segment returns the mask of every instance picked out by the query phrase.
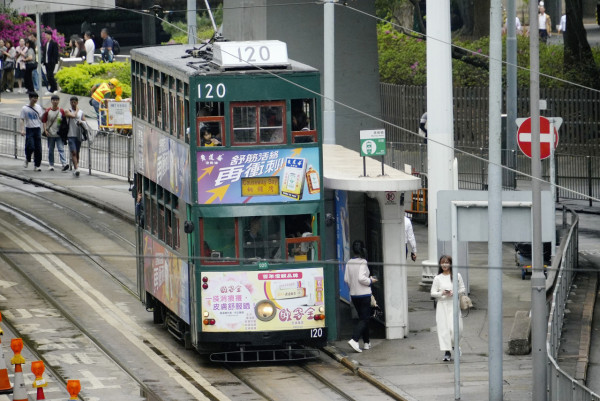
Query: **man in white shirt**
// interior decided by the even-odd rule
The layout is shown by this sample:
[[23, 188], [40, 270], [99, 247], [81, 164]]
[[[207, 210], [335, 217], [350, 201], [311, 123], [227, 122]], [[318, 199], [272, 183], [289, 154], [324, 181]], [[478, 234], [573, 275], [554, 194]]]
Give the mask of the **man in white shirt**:
[[417, 255], [417, 247], [415, 238], [411, 221], [406, 215], [405, 218], [405, 237], [406, 255], [408, 255], [408, 245], [410, 242], [411, 250], [411, 257], [412, 261], [416, 261]]
[[86, 62], [89, 64], [93, 64], [94, 60], [95, 44], [92, 38], [92, 35], [90, 31], [86, 31], [84, 35], [85, 42], [84, 44], [86, 52]]
[[566, 14], [564, 14], [561, 16], [558, 32], [564, 34], [566, 30], [566, 18], [567, 20]]
[[41, 171], [42, 152], [41, 135], [41, 130], [42, 126], [41, 117], [44, 111], [37, 103], [39, 96], [36, 92], [29, 92], [29, 103], [23, 107], [20, 114], [20, 118], [22, 123], [21, 135], [25, 137], [25, 151], [26, 159], [24, 166], [26, 169], [31, 161], [32, 153], [34, 160], [34, 171]]

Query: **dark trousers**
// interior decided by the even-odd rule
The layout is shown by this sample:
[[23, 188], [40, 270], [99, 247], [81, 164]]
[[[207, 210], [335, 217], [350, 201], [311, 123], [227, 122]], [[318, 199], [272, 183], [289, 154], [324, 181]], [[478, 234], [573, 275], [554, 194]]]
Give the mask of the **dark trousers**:
[[25, 88], [26, 88], [28, 92], [33, 92], [34, 90], [34, 86], [33, 79], [32, 74], [33, 76], [33, 70], [27, 70], [26, 68], [25, 72], [24, 81]]
[[42, 158], [41, 128], [26, 128], [25, 147], [25, 152], [26, 160], [30, 163], [32, 154], [34, 158], [34, 166], [38, 168], [41, 164]]
[[359, 321], [354, 328], [352, 338], [354, 341], [358, 341], [362, 337], [364, 343], [370, 342], [369, 331], [369, 322], [371, 314], [371, 299], [370, 295], [366, 295], [368, 296], [356, 297], [352, 296], [351, 298], [354, 305], [358, 313]]
[[48, 90], [51, 92], [55, 92], [57, 89], [57, 85], [56, 80], [54, 76], [55, 63], [48, 63], [46, 64], [45, 65], [46, 69], [46, 73], [48, 85]]

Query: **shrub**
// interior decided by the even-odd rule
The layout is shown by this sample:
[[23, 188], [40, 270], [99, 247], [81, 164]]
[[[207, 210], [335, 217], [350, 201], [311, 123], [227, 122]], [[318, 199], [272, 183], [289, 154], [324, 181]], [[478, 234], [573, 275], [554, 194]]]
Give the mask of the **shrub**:
[[[36, 32], [36, 26], [34, 21], [25, 14], [18, 14], [17, 11], [7, 7], [0, 7], [0, 38], [11, 41], [14, 46], [18, 46], [20, 39], [25, 39], [31, 34]], [[45, 32], [46, 29], [52, 29], [52, 37], [57, 43], [59, 47], [59, 54], [65, 49], [65, 40], [64, 35], [57, 32], [57, 30], [47, 26], [41, 25], [41, 33]], [[45, 42], [45, 35], [42, 34], [42, 46]]]
[[62, 91], [71, 94], [81, 96], [90, 96], [90, 88], [97, 83], [106, 82], [112, 78], [116, 78], [120, 81], [123, 92], [122, 97], [127, 98], [131, 97], [131, 75], [130, 64], [126, 62], [116, 62], [112, 63], [88, 64], [80, 64], [72, 67], [64, 68], [57, 72], [56, 77], [58, 83]]

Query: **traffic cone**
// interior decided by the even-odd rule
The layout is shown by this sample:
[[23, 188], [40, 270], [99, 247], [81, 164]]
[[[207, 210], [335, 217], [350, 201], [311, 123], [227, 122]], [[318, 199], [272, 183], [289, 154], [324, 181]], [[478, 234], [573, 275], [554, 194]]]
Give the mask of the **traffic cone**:
[[69, 400], [76, 400], [78, 399], [78, 395], [81, 389], [80, 381], [78, 380], [68, 380], [67, 385], [67, 391], [69, 392], [70, 396]]
[[32, 372], [36, 378], [31, 386], [37, 389], [37, 396], [36, 400], [45, 400], [45, 397], [43, 389], [47, 384], [46, 380], [42, 377], [45, 367], [43, 361], [34, 361], [31, 366]]
[[[1, 336], [0, 339], [0, 394], [8, 394], [13, 392], [13, 390], [8, 376], [8, 372], [1, 343]], [[0, 327], [0, 336], [4, 334]], [[1, 315], [0, 313], [0, 323], [1, 321]]]
[[14, 378], [13, 401], [28, 401], [27, 392], [25, 386], [23, 374], [21, 365], [25, 363], [25, 359], [20, 353], [23, 347], [23, 343], [21, 338], [13, 338], [11, 341], [11, 348], [14, 352], [14, 356], [11, 360], [11, 364], [15, 365]]

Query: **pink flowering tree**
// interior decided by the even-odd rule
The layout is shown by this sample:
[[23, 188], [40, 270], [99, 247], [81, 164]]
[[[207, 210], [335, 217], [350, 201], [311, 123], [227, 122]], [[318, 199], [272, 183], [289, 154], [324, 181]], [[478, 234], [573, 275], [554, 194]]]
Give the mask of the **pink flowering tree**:
[[[18, 46], [20, 38], [26, 39], [31, 34], [36, 32], [36, 27], [35, 23], [31, 18], [24, 14], [19, 14], [13, 9], [0, 7], [0, 39], [9, 40], [14, 46]], [[60, 53], [65, 47], [65, 40], [64, 35], [59, 33], [57, 30], [47, 26], [41, 25], [41, 32], [43, 33], [47, 29], [52, 29], [52, 37], [58, 44]], [[44, 35], [42, 34], [42, 44], [46, 41]]]

